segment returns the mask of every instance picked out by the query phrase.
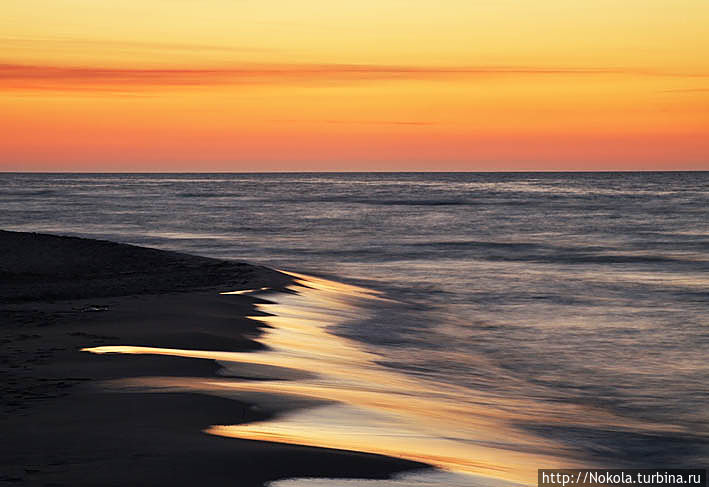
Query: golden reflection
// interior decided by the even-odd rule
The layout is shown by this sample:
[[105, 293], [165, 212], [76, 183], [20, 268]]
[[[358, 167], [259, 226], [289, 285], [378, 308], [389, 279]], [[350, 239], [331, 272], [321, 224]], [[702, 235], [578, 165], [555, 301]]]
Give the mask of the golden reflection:
[[323, 291], [333, 292], [352, 297], [362, 297], [368, 299], [373, 299], [385, 301], [392, 301], [381, 296], [383, 295], [378, 291], [357, 286], [333, 281], [308, 275], [286, 271], [279, 269], [279, 272], [289, 275], [295, 278], [296, 282], [303, 286]]
[[523, 466], [534, 469], [534, 465], [523, 465], [523, 458], [515, 458], [515, 455], [508, 456], [504, 467], [495, 465], [494, 459], [480, 451], [474, 453], [472, 448], [464, 458], [461, 454], [461, 445], [454, 439], [446, 439], [392, 416], [387, 416], [349, 406], [337, 405], [306, 410], [271, 422], [263, 422], [232, 426], [213, 426], [205, 431], [217, 435], [238, 438], [352, 450], [373, 452], [396, 457], [403, 457], [455, 471], [485, 471], [496, 470], [501, 473], [509, 472]]
[[262, 287], [260, 288], [243, 290], [224, 292], [218, 293], [221, 295], [240, 295], [249, 294], [257, 292], [269, 290], [271, 288], [267, 287]]
[[[377, 453], [420, 461], [453, 471], [480, 474], [513, 481], [532, 482], [540, 465], [546, 468], [584, 466], [565, 460], [560, 464], [562, 453], [572, 453], [561, 445], [526, 434], [510, 426], [514, 421], [534, 417], [546, 424], [563, 422], [565, 416], [578, 417], [580, 406], [560, 406], [550, 413], [534, 403], [486, 396], [458, 386], [427, 383], [384, 368], [376, 363], [379, 357], [362, 349], [353, 342], [327, 332], [328, 328], [347, 320], [366, 317], [368, 307], [362, 305], [365, 301], [385, 299], [372, 290], [289, 272], [297, 281], [290, 289], [295, 293], [279, 293], [269, 298], [274, 302], [256, 305], [269, 315], [249, 317], [269, 325], [258, 340], [269, 348], [264, 352], [230, 352], [127, 346], [106, 346], [83, 349], [94, 353], [155, 354], [216, 360], [222, 365], [221, 378], [205, 379], [167, 377], [128, 379], [112, 382], [113, 386], [128, 390], [136, 387], [157, 390], [197, 391], [230, 397], [248, 397], [259, 403], [263, 394], [324, 400], [335, 405], [305, 409], [264, 422], [241, 425], [215, 425], [205, 431], [216, 435]], [[274, 370], [270, 381], [238, 380], [228, 376], [244, 376], [243, 369], [259, 365], [307, 372], [297, 380], [285, 380]], [[607, 424], [613, 420], [595, 410], [593, 416]]]

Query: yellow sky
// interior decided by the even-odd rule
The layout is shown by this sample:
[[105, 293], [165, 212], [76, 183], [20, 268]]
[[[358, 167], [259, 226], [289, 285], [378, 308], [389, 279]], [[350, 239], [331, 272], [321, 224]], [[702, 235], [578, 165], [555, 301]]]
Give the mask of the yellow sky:
[[[289, 169], [287, 152], [228, 143], [236, 135], [301, 141], [294, 145], [317, 160], [319, 140], [332, 134], [328, 156], [371, 142], [370, 161], [399, 160], [403, 170], [413, 154], [405, 148], [408, 137], [414, 146], [425, 140], [433, 161], [437, 142], [443, 159], [453, 142], [458, 154], [450, 169], [476, 169], [476, 161], [498, 159], [502, 169], [521, 161], [573, 159], [592, 168], [623, 161], [630, 153], [634, 162], [660, 164], [660, 157], [679, 157], [693, 168], [709, 167], [700, 136], [709, 135], [709, 2], [702, 0], [659, 1], [403, 0], [359, 0], [355, 2], [266, 0], [127, 0], [103, 3], [94, 0], [3, 0], [0, 8], [0, 125], [15, 135], [0, 143], [13, 167], [51, 164], [36, 148], [20, 143], [23, 134], [57, 147], [66, 167], [82, 166], [94, 154], [79, 150], [81, 134], [92, 133], [104, 141], [121, 132], [121, 145], [132, 160], [146, 159], [167, 169], [176, 156], [163, 144], [158, 156], [141, 140], [167, 133], [193, 134], [200, 151], [217, 137], [220, 150], [204, 160], [217, 161], [220, 169], [251, 169], [239, 161], [258, 159], [281, 161], [272, 169]], [[607, 140], [616, 145], [619, 137], [627, 139], [627, 150], [585, 160], [581, 148]], [[520, 144], [518, 155], [497, 154], [492, 146], [506, 139]], [[559, 139], [578, 142], [580, 151], [553, 152]], [[655, 159], [642, 147], [650, 136], [660, 151]], [[543, 148], [525, 142], [535, 135], [551, 141]], [[389, 133], [397, 134], [396, 148], [381, 141]]]
[[[6, 60], [92, 63], [100, 60], [113, 65], [196, 63], [205, 65], [247, 61], [451, 65], [519, 65], [672, 68], [690, 71], [707, 69], [709, 2], [698, 0], [646, 0], [543, 1], [523, 0], [359, 0], [355, 2], [316, 0], [124, 0], [120, 2], [97, 2], [93, 0], [4, 0], [0, 22]], [[151, 56], [149, 51], [165, 51], [163, 57]]]

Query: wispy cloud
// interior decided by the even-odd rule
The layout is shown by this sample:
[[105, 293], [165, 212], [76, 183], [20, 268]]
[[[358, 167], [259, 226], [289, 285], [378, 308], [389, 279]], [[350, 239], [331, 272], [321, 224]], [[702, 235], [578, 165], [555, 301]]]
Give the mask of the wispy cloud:
[[[440, 125], [440, 122], [423, 121], [413, 120], [336, 120], [331, 119], [327, 120], [317, 120], [316, 123], [320, 124], [322, 123], [334, 125], [377, 125], [410, 126], [427, 126]], [[309, 124], [314, 122], [313, 120], [293, 119], [274, 119], [269, 122], [288, 123], [302, 123]]]
[[709, 88], [688, 88], [684, 89], [672, 89], [662, 90], [662, 92], [669, 93], [700, 93], [709, 92]]
[[252, 52], [273, 51], [268, 49], [246, 46], [217, 45], [213, 44], [156, 42], [147, 42], [120, 40], [82, 39], [84, 38], [56, 37], [37, 38], [31, 37], [0, 37], [0, 42], [4, 47], [48, 50], [52, 49], [69, 50], [73, 49], [84, 50], [88, 48], [111, 51], [193, 51], [201, 53], [212, 51], [217, 52]]
[[158, 88], [241, 85], [316, 84], [356, 82], [408, 80], [468, 79], [508, 76], [596, 76], [619, 75], [686, 77], [708, 77], [705, 73], [678, 73], [636, 69], [612, 68], [576, 68], [507, 66], [453, 67], [350, 64], [246, 64], [234, 67], [216, 68], [123, 68], [0, 64], [0, 90], [99, 90], [114, 89], [124, 91], [146, 91]]

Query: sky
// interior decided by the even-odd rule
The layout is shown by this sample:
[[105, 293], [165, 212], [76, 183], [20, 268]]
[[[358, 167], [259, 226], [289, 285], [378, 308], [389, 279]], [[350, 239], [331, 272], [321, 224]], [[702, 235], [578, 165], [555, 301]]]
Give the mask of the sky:
[[474, 171], [581, 170], [709, 170], [709, 2], [705, 0], [342, 0], [122, 0], [116, 3], [93, 0], [3, 0], [0, 4], [0, 171]]

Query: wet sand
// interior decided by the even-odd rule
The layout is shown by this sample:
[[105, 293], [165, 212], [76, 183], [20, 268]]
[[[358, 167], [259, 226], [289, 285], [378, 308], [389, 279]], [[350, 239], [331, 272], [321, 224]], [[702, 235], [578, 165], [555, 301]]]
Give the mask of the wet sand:
[[215, 377], [220, 366], [213, 361], [173, 356], [145, 355], [127, 357], [113, 354], [99, 355], [79, 351], [83, 348], [130, 344], [135, 346], [224, 351], [257, 351], [264, 347], [255, 341], [265, 324], [245, 317], [259, 314], [253, 306], [261, 300], [247, 295], [219, 295], [221, 291], [267, 287], [279, 290], [291, 283], [290, 277], [267, 268], [93, 240], [0, 231], [0, 454], [0, 485], [218, 485], [259, 486], [272, 479], [312, 476], [382, 478], [407, 469], [424, 467], [419, 463], [377, 455], [221, 437], [202, 432], [213, 425], [259, 421], [313, 403], [288, 397], [272, 403], [279, 406], [268, 409], [235, 398], [182, 392], [115, 392], [105, 387], [106, 381], [141, 376]]

